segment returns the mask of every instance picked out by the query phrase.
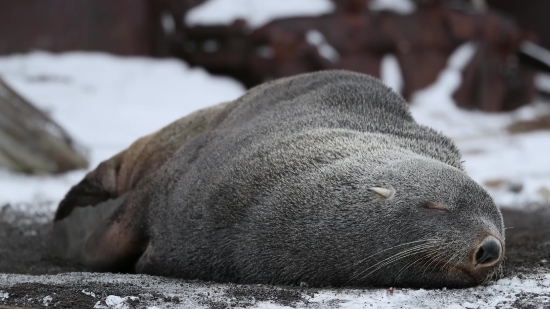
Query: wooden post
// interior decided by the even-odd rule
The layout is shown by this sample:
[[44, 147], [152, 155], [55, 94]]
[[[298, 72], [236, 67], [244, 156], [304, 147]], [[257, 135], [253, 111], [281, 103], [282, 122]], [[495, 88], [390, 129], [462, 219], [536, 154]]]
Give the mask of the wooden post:
[[82, 150], [78, 149], [73, 141], [63, 128], [62, 128], [43, 112], [35, 107], [27, 100], [17, 93], [5, 82], [0, 77], [0, 168], [6, 168], [13, 171], [33, 174], [60, 173], [75, 169], [87, 168], [88, 162]]

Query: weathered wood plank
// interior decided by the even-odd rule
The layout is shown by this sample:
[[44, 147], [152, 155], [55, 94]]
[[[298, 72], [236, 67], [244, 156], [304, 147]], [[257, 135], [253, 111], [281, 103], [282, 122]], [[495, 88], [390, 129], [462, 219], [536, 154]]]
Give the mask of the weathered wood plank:
[[28, 173], [59, 173], [88, 166], [88, 162], [85, 156], [65, 130], [44, 113], [20, 95], [4, 81], [0, 77], [0, 168], [6, 168], [13, 171]]

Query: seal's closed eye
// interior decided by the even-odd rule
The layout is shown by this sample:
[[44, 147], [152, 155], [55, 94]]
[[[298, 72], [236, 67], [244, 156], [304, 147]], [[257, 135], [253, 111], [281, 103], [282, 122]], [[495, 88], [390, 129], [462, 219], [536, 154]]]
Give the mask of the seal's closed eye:
[[447, 207], [441, 203], [433, 202], [429, 202], [422, 205], [422, 207], [426, 209], [436, 210], [443, 211], [449, 211]]

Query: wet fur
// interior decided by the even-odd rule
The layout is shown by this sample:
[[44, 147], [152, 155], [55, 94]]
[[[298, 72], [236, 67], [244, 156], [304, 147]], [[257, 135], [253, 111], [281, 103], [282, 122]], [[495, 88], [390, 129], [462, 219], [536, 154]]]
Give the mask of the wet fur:
[[[58, 210], [57, 220], [68, 217], [73, 208], [93, 201], [128, 193], [125, 202], [105, 226], [97, 229], [83, 250], [82, 261], [100, 270], [116, 270], [135, 264], [136, 272], [184, 278], [249, 283], [298, 284], [305, 282], [314, 286], [373, 285], [452, 287], [472, 286], [490, 278], [496, 268], [479, 271], [472, 268], [468, 262], [476, 245], [487, 235], [494, 235], [505, 244], [502, 217], [488, 194], [464, 173], [459, 152], [450, 139], [433, 130], [415, 123], [404, 100], [375, 79], [364, 75], [340, 71], [329, 71], [309, 74], [278, 80], [254, 88], [242, 97], [225, 105], [202, 111], [197, 124], [197, 114], [185, 117], [163, 130], [179, 132], [166, 139], [157, 133], [133, 144], [128, 150], [103, 163], [84, 180], [87, 191], [79, 184], [70, 191]], [[396, 191], [392, 197], [381, 198], [371, 187], [387, 188]], [[442, 203], [448, 210], [425, 209], [428, 203]], [[191, 122], [198, 128], [186, 133]]]

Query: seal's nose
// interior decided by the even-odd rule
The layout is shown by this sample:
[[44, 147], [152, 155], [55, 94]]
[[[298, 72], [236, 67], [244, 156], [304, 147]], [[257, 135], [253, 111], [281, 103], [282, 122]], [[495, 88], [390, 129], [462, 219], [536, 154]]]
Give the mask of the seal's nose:
[[475, 254], [476, 266], [489, 266], [493, 264], [501, 258], [502, 252], [502, 247], [500, 243], [496, 238], [492, 236], [488, 236], [482, 241]]

